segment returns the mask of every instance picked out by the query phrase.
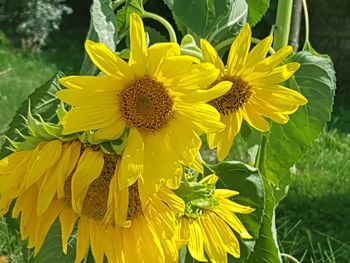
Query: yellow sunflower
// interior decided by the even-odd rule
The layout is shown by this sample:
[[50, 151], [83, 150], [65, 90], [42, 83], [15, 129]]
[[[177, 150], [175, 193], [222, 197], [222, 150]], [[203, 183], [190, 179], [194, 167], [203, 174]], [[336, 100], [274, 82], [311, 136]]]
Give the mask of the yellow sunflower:
[[[215, 189], [212, 198], [209, 203], [200, 198], [200, 205], [194, 209], [194, 200], [191, 201], [191, 204], [185, 204], [192, 207], [186, 210], [185, 215], [180, 218], [177, 230], [177, 244], [179, 248], [186, 244], [189, 252], [193, 258], [201, 262], [227, 262], [227, 252], [238, 259], [240, 256], [240, 249], [239, 242], [233, 231], [237, 232], [242, 238], [251, 239], [252, 237], [239, 219], [235, 214], [249, 214], [256, 209], [238, 204], [228, 199], [231, 197], [239, 194], [238, 192], [225, 189]], [[204, 185], [214, 185], [219, 177], [212, 175], [205, 178], [198, 183]]]
[[209, 106], [206, 102], [222, 95], [230, 89], [231, 82], [221, 83], [209, 90], [207, 86], [218, 77], [219, 72], [211, 63], [202, 63], [196, 58], [180, 55], [180, 46], [176, 43], [159, 43], [147, 48], [145, 32], [141, 18], [133, 13], [130, 18], [130, 58], [128, 63], [120, 58], [103, 44], [86, 41], [86, 50], [94, 64], [102, 71], [103, 76], [70, 76], [59, 80], [67, 89], [59, 91], [56, 95], [63, 101], [73, 106], [61, 122], [64, 127], [63, 134], [92, 130], [97, 132], [93, 135], [97, 141], [118, 139], [128, 127], [128, 136], [125, 150], [121, 162], [121, 175], [118, 179], [121, 188], [131, 185], [140, 177], [143, 185], [140, 189], [142, 200], [146, 200], [149, 195], [155, 191], [162, 181], [169, 187], [176, 188], [180, 182], [181, 174], [181, 163], [189, 163], [193, 162], [201, 145], [199, 134], [223, 130], [224, 126], [220, 121], [220, 116], [213, 106]]
[[76, 257], [75, 262], [80, 262], [85, 257], [90, 245], [95, 262], [103, 262], [105, 255], [109, 262], [143, 262], [147, 263], [160, 262], [174, 262], [178, 256], [174, 236], [176, 228], [176, 214], [184, 213], [184, 202], [168, 189], [162, 185], [158, 192], [152, 195], [148, 203], [142, 203], [139, 197], [138, 182], [129, 187], [122, 190], [118, 190], [118, 183], [120, 156], [113, 154], [104, 154], [97, 146], [85, 147], [79, 142], [64, 143], [58, 140], [41, 143], [33, 150], [14, 153], [0, 161], [0, 215], [4, 215], [8, 210], [9, 205], [16, 199], [13, 211], [13, 217], [20, 217], [20, 231], [23, 239], [28, 239], [28, 247], [35, 248], [35, 255], [39, 252], [50, 228], [58, 217], [61, 225], [63, 253], [67, 253], [67, 244], [77, 222], [77, 234]]
[[246, 24], [231, 46], [227, 61], [226, 68], [215, 49], [204, 39], [201, 40], [201, 49], [203, 54], [204, 60], [213, 64], [220, 70], [220, 74], [217, 80], [211, 84], [214, 85], [223, 81], [228, 81], [232, 82], [232, 87], [227, 93], [222, 96], [209, 101], [209, 104], [213, 106], [220, 112], [221, 120], [227, 127], [221, 132], [208, 134], [208, 144], [211, 149], [217, 148], [217, 155], [219, 160], [225, 159], [232, 145], [234, 138], [240, 130], [242, 120], [244, 120], [251, 126], [257, 130], [263, 132], [269, 130], [271, 124], [263, 117], [267, 117], [278, 123], [283, 124], [287, 123], [289, 119], [288, 115], [293, 113], [297, 110], [299, 106], [307, 103], [307, 99], [300, 93], [282, 86], [280, 84], [291, 77], [299, 68], [299, 63], [291, 63], [280, 65], [285, 58], [292, 53], [292, 46], [286, 46], [270, 56], [266, 58], [268, 52], [272, 42], [272, 35], [259, 42], [249, 53], [251, 42], [251, 30], [249, 24]]

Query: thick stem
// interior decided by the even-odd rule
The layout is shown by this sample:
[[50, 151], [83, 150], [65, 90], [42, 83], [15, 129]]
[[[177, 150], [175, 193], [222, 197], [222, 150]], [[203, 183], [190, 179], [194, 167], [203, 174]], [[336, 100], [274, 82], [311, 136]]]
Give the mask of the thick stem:
[[278, 1], [277, 14], [275, 26], [274, 42], [273, 47], [276, 51], [285, 46], [288, 45], [291, 17], [293, 0], [280, 0]]
[[167, 20], [160, 16], [156, 14], [145, 11], [142, 13], [142, 17], [145, 18], [149, 18], [157, 21], [163, 25], [167, 30], [169, 34], [170, 38], [170, 42], [177, 42], [177, 39], [175, 31], [172, 26]]
[[300, 29], [301, 25], [302, 5], [302, 0], [294, 0], [293, 7], [292, 19], [291, 24], [291, 29], [289, 41], [291, 45], [292, 45], [295, 52], [297, 52], [299, 48]]

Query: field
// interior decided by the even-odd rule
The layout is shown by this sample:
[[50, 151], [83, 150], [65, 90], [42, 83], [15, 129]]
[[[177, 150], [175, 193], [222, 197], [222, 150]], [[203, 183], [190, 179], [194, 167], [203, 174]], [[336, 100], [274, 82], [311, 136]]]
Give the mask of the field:
[[[281, 204], [277, 212], [277, 218], [279, 237], [282, 252], [291, 255], [302, 262], [332, 262], [343, 263], [350, 262], [350, 165], [350, 134], [349, 110], [338, 107], [328, 127], [301, 161], [295, 165], [293, 180], [288, 196]], [[16, 109], [27, 95], [60, 69], [69, 74], [77, 73], [82, 59], [82, 48], [78, 41], [77, 45], [67, 41], [59, 44], [51, 44], [49, 48], [39, 55], [29, 55], [8, 46], [0, 46], [0, 106], [0, 134], [4, 131]], [[15, 263], [24, 261], [18, 234], [0, 218], [0, 262], [2, 262], [1, 256], [10, 257]]]

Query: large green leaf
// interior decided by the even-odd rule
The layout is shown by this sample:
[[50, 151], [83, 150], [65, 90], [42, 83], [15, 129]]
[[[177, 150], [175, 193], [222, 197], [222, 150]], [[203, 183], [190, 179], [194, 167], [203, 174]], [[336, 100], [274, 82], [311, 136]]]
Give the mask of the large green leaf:
[[325, 126], [331, 115], [336, 85], [335, 74], [332, 62], [329, 57], [324, 57], [316, 56], [304, 51], [293, 56], [289, 61], [299, 62], [301, 66], [292, 79], [290, 79], [286, 85], [293, 89], [298, 90], [308, 99], [308, 103], [291, 116], [289, 122], [284, 125], [273, 123], [269, 136], [266, 152], [265, 165], [265, 174], [272, 183], [277, 186], [275, 196], [278, 202], [285, 197], [289, 183], [290, 169], [307, 151], [310, 146], [318, 137]]
[[[90, 10], [91, 18], [90, 27], [87, 35], [87, 39], [94, 41], [101, 42], [107, 45], [111, 50], [115, 51], [116, 45], [117, 36], [116, 23], [114, 15], [114, 11], [110, 0], [93, 0]], [[84, 60], [80, 72], [81, 75], [94, 75], [97, 69], [89, 58], [85, 52]]]
[[263, 216], [264, 213], [265, 195], [262, 177], [257, 169], [237, 161], [231, 161], [227, 162], [222, 162], [211, 167], [219, 177], [219, 180], [217, 184], [217, 188], [222, 188], [231, 189], [239, 192], [240, 194], [231, 199], [240, 204], [254, 207], [256, 210], [252, 213], [248, 215], [238, 215], [249, 232], [255, 239], [250, 240], [244, 240], [237, 236], [240, 242], [241, 256], [239, 259], [233, 259], [231, 256], [229, 262], [243, 262], [253, 250], [255, 242], [259, 235], [259, 231]]
[[36, 263], [73, 263], [75, 259], [75, 255], [76, 249], [75, 250], [76, 240], [75, 235], [71, 236], [68, 242], [68, 248], [67, 255], [64, 254], [62, 250], [62, 246], [61, 231], [60, 224], [57, 220], [52, 226], [50, 230], [40, 251], [34, 259], [33, 261]]
[[[16, 130], [18, 130], [22, 133], [26, 133], [26, 129], [24, 117], [26, 117], [28, 112], [29, 106], [30, 105], [31, 112], [33, 116], [39, 114], [47, 121], [57, 121], [56, 111], [60, 103], [60, 102], [54, 95], [60, 88], [59, 84], [58, 79], [64, 75], [63, 73], [59, 72], [43, 85], [35, 90], [32, 94], [29, 95], [28, 99], [24, 101], [16, 113], [9, 125], [8, 129], [4, 135], [11, 139], [16, 141], [21, 139]], [[5, 141], [0, 150], [0, 159], [11, 153], [7, 148], [10, 146], [9, 142]]]
[[209, 39], [212, 43], [218, 43], [219, 41], [236, 35], [239, 30], [246, 21], [248, 11], [248, 7], [245, 0], [224, 0], [220, 1], [210, 0], [163, 0], [167, 5], [175, 16], [177, 21], [179, 21], [192, 31], [186, 33], [194, 33], [200, 37]]
[[254, 250], [249, 256], [245, 263], [275, 263], [282, 262], [279, 253], [276, 237], [276, 231], [274, 219], [275, 200], [272, 188], [264, 178], [264, 183], [265, 195], [266, 199], [264, 212], [262, 224], [261, 223], [259, 234], [259, 238], [256, 240]]
[[270, 0], [247, 0], [248, 4], [248, 22], [253, 26], [257, 24], [265, 14], [269, 7]]

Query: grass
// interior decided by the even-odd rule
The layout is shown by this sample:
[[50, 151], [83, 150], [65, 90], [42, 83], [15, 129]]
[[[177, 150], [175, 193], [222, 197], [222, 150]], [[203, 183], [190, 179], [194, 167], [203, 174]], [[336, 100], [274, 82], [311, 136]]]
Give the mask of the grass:
[[[281, 251], [291, 255], [302, 262], [321, 263], [348, 263], [350, 256], [350, 161], [350, 118], [349, 110], [340, 108], [336, 111], [328, 131], [324, 131], [308, 153], [295, 167], [289, 194], [279, 207], [277, 213], [278, 232]], [[73, 44], [70, 38], [61, 37], [59, 40], [54, 38], [49, 47], [41, 54], [35, 56], [29, 55], [5, 45], [0, 46], [0, 106], [0, 135], [20, 104], [34, 89], [42, 84], [52, 75], [60, 69], [69, 74], [77, 73], [82, 59], [82, 41], [76, 38]], [[18, 234], [0, 217], [0, 263], [5, 255], [11, 262], [25, 262]], [[67, 50], [63, 54], [61, 50]], [[238, 148], [242, 146], [235, 144]]]
[[350, 223], [349, 219], [350, 209], [350, 134], [341, 133], [336, 130], [324, 131], [321, 136], [315, 143], [303, 160], [297, 164], [288, 195], [278, 208], [277, 215], [279, 219], [281, 246], [287, 253], [292, 254], [300, 259], [304, 258], [304, 262], [350, 262]]

